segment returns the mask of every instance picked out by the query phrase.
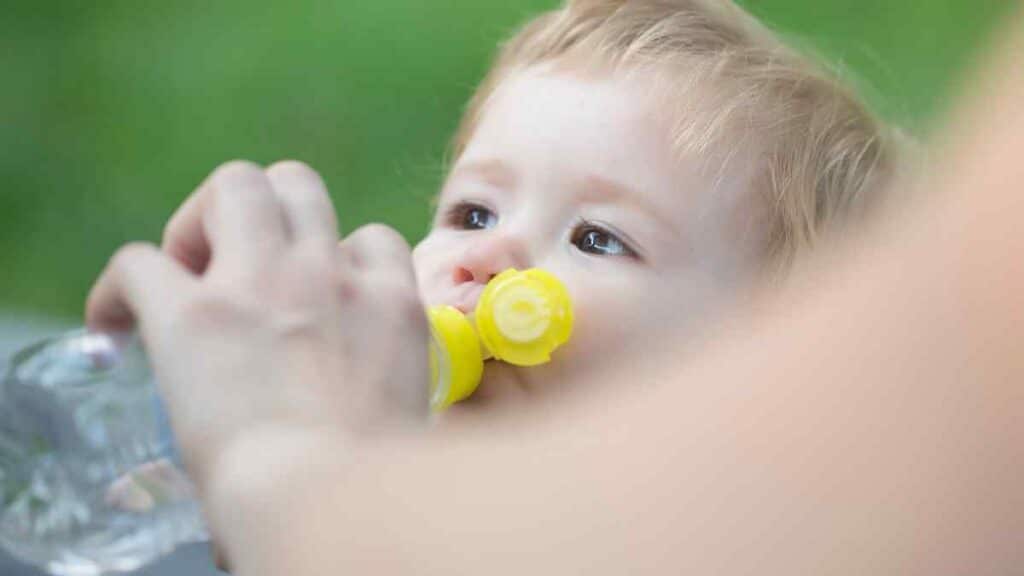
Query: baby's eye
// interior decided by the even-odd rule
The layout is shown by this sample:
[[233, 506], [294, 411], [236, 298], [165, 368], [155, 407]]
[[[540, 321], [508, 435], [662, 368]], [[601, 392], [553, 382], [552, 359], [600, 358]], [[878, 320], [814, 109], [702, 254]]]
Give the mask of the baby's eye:
[[622, 256], [634, 258], [638, 256], [635, 251], [613, 233], [608, 231], [601, 227], [584, 221], [573, 230], [571, 241], [579, 250], [585, 253], [603, 256]]
[[459, 203], [449, 209], [446, 214], [445, 221], [447, 224], [456, 228], [466, 230], [480, 230], [494, 227], [497, 223], [497, 215], [490, 210], [480, 205], [469, 203]]

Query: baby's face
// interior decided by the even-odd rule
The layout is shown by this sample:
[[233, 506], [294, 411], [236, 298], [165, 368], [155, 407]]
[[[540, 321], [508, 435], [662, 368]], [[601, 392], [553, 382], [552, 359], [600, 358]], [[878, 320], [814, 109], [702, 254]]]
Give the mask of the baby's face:
[[573, 337], [548, 366], [524, 369], [501, 365], [489, 366], [475, 401], [489, 404], [536, 396], [565, 387], [575, 376], [627, 358], [628, 350], [656, 342], [660, 333], [693, 333], [710, 310], [748, 283], [756, 271], [764, 243], [763, 214], [750, 195], [747, 173], [704, 174], [701, 159], [680, 160], [673, 150], [669, 118], [658, 110], [642, 82], [533, 69], [513, 74], [499, 86], [465, 150], [444, 185], [431, 232], [417, 246], [413, 255], [424, 304], [450, 304], [464, 311], [472, 310], [487, 280], [507, 268], [541, 267], [557, 275], [566, 285], [573, 299], [576, 321]]

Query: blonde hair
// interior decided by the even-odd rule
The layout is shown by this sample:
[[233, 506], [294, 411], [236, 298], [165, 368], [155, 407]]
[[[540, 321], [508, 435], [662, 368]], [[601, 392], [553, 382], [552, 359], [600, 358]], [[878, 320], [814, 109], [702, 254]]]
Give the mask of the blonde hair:
[[784, 266], [798, 253], [815, 245], [823, 234], [864, 212], [868, 199], [895, 174], [895, 148], [888, 129], [871, 114], [850, 89], [826, 69], [784, 45], [780, 39], [730, 0], [570, 0], [561, 8], [532, 19], [503, 45], [496, 61], [468, 105], [452, 144], [451, 157], [455, 162], [463, 152], [492, 94], [503, 79], [517, 70], [554, 62], [593, 63], [628, 73], [647, 71], [676, 71], [660, 75], [663, 95], [678, 106], [672, 138], [680, 152], [709, 152], [725, 133], [757, 146], [758, 165], [753, 186], [766, 198], [771, 210], [770, 242], [766, 248], [775, 263]]

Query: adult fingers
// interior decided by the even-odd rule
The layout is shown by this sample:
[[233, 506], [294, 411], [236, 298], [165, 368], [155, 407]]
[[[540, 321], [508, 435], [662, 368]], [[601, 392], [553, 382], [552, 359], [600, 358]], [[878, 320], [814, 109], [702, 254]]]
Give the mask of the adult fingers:
[[368, 224], [359, 228], [346, 238], [339, 247], [340, 266], [365, 270], [378, 274], [394, 275], [399, 278], [415, 283], [415, 275], [413, 271], [410, 246], [404, 238], [392, 228], [381, 224]]
[[220, 166], [199, 186], [173, 215], [164, 230], [162, 245], [166, 252], [197, 275], [205, 272], [215, 252], [225, 252], [228, 258], [251, 263], [280, 248], [287, 240], [286, 225], [269, 179], [258, 165], [243, 161], [233, 161]]
[[288, 234], [281, 208], [270, 182], [262, 168], [252, 163], [236, 161], [225, 164], [217, 169], [204, 184], [210, 191], [204, 191], [199, 194], [209, 194], [208, 204], [201, 213], [204, 232], [209, 241], [212, 257], [211, 266], [215, 268], [226, 268], [236, 272], [262, 268], [268, 259], [274, 259], [288, 244]]
[[203, 225], [203, 213], [207, 208], [212, 189], [202, 184], [197, 190], [193, 192], [177, 210], [165, 226], [162, 241], [162, 247], [164, 251], [195, 274], [203, 274], [212, 255]]
[[333, 207], [325, 184], [320, 176], [305, 164], [293, 161], [283, 161], [275, 164], [266, 170], [266, 175], [276, 194], [290, 231], [292, 239], [297, 242], [311, 241], [326, 246], [333, 246], [338, 237], [338, 229]]
[[113, 256], [90, 292], [86, 307], [86, 323], [93, 330], [111, 332], [130, 330], [137, 321], [144, 333], [148, 327], [163, 325], [175, 315], [176, 306], [193, 288], [195, 280], [187, 271], [153, 245], [138, 243], [124, 246]]

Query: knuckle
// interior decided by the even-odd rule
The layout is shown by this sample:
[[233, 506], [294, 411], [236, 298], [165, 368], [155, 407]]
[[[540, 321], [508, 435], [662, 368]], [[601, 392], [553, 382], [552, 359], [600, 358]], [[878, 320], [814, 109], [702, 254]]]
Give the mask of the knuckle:
[[110, 267], [117, 270], [122, 269], [139, 259], [139, 258], [147, 256], [157, 250], [154, 246], [143, 242], [131, 242], [120, 247], [112, 256], [109, 263]]
[[208, 180], [207, 185], [213, 201], [217, 202], [221, 197], [237, 194], [256, 188], [261, 188], [266, 179], [266, 175], [260, 166], [252, 162], [236, 160], [224, 164], [217, 168]]
[[324, 182], [319, 173], [306, 164], [302, 162], [294, 160], [284, 160], [275, 163], [269, 167], [266, 171], [269, 176], [284, 177], [282, 178], [310, 181], [320, 183]]
[[182, 300], [175, 316], [182, 326], [205, 325], [214, 325], [225, 326], [233, 324], [240, 318], [245, 307], [243, 298], [231, 298], [216, 291], [207, 290], [200, 293], [194, 294]]
[[232, 160], [222, 164], [215, 169], [211, 177], [211, 181], [222, 181], [226, 179], [250, 178], [256, 175], [262, 174], [262, 168], [257, 164], [247, 160]]
[[377, 275], [372, 290], [376, 300], [382, 303], [388, 308], [392, 310], [403, 319], [423, 315], [423, 307], [415, 287], [403, 275], [389, 273]]
[[407, 241], [397, 230], [381, 223], [370, 223], [360, 228], [360, 232], [377, 244], [383, 247], [403, 252], [410, 252], [411, 250]]

